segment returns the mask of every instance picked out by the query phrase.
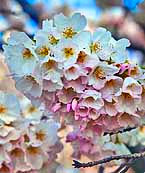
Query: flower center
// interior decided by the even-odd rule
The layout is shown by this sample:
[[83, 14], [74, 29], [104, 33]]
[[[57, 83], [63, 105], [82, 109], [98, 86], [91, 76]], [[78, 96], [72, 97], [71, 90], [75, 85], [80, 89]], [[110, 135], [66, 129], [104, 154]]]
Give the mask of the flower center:
[[33, 55], [32, 55], [31, 51], [27, 48], [24, 48], [22, 54], [24, 59], [31, 59]]
[[66, 58], [68, 59], [72, 56], [74, 55], [74, 51], [73, 48], [64, 48], [64, 53]]
[[7, 109], [4, 105], [1, 104], [0, 107], [0, 114], [2, 114], [6, 113]]
[[91, 97], [88, 97], [84, 100], [88, 103], [90, 103], [94, 102], [94, 98], [90, 96]]
[[36, 53], [39, 55], [45, 57], [43, 56], [47, 56], [50, 52], [50, 48], [46, 47], [47, 46], [43, 46], [41, 47], [36, 49]]
[[28, 109], [28, 113], [33, 113], [38, 109], [34, 106], [30, 106]]
[[6, 165], [2, 164], [0, 170], [0, 172], [5, 173], [9, 173], [10, 171], [8, 167]]
[[102, 49], [100, 43], [98, 42], [94, 42], [96, 43], [91, 43], [90, 48], [91, 53], [96, 53], [100, 51]]
[[139, 75], [140, 72], [139, 71], [138, 67], [135, 67], [130, 70], [130, 75], [133, 76]]
[[11, 151], [11, 155], [15, 157], [21, 157], [23, 154], [21, 149], [17, 148], [15, 148], [15, 149]]
[[43, 66], [46, 70], [50, 70], [55, 68], [56, 66], [56, 62], [53, 60], [49, 60], [43, 64]]
[[37, 82], [33, 76], [29, 75], [25, 76], [25, 79], [28, 81], [32, 82], [33, 84], [37, 84]]
[[111, 79], [110, 81], [107, 81], [106, 86], [111, 87], [113, 87], [115, 85], [115, 81]]
[[139, 129], [139, 132], [143, 133], [144, 135], [145, 131], [145, 126], [141, 126]]
[[127, 88], [131, 90], [135, 90], [136, 89], [136, 85], [134, 83], [129, 85], [128, 86]]
[[101, 67], [96, 67], [96, 68], [93, 73], [96, 78], [99, 79], [104, 79], [105, 77], [105, 73]]
[[74, 31], [72, 27], [68, 27], [66, 28], [65, 28], [63, 32], [63, 36], [66, 38], [71, 38], [76, 34], [78, 33]]
[[40, 131], [36, 133], [36, 139], [42, 141], [44, 141], [46, 135], [45, 134], [41, 129]]
[[28, 153], [32, 155], [39, 154], [40, 152], [40, 148], [38, 147], [29, 146], [27, 149]]
[[24, 142], [26, 142], [26, 143], [30, 142], [30, 140], [27, 134], [25, 134], [24, 137]]
[[50, 35], [49, 38], [50, 44], [55, 45], [58, 43], [59, 39], [57, 39], [52, 35]]
[[123, 93], [123, 94], [125, 100], [129, 100], [132, 99], [131, 95], [127, 93]]
[[83, 63], [85, 62], [87, 56], [85, 52], [84, 51], [80, 51], [80, 53], [78, 55], [77, 62], [82, 64]]
[[76, 70], [75, 67], [71, 67], [67, 70], [71, 73], [75, 73]]

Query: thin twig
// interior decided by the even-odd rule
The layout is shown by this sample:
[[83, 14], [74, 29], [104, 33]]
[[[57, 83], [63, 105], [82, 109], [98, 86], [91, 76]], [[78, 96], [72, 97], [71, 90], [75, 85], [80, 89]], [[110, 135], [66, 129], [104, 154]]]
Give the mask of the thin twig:
[[125, 167], [120, 173], [126, 173], [130, 167], [130, 165], [129, 165]]
[[122, 130], [108, 132], [104, 132], [104, 136], [110, 134], [108, 135], [112, 135], [120, 133], [128, 132], [137, 128], [138, 128], [138, 126], [136, 127], [129, 127], [125, 129], [120, 129]]
[[8, 9], [0, 9], [0, 13], [4, 14], [5, 15], [17, 15], [19, 14], [15, 12]]
[[84, 167], [82, 168], [88, 167], [92, 167], [97, 165], [102, 164], [109, 162], [113, 160], [128, 159], [138, 159], [144, 157], [145, 157], [145, 150], [144, 152], [131, 154], [123, 155], [116, 155], [104, 158], [104, 159], [96, 161], [86, 163], [82, 163], [78, 161], [74, 160], [73, 159], [73, 164], [72, 164], [75, 168], [79, 168]]
[[122, 170], [123, 171], [127, 166], [131, 167], [129, 166], [137, 159], [132, 159], [128, 160], [128, 161], [123, 163], [114, 171], [111, 173], [120, 173], [118, 172]]
[[126, 164], [128, 163], [122, 163], [116, 170], [111, 173], [117, 173], [123, 169], [125, 166], [126, 168]]
[[104, 134], [104, 136], [109, 134], [110, 135], [114, 135], [115, 134], [128, 132], [143, 126], [145, 126], [145, 124], [143, 124], [136, 126], [132, 127], [128, 127], [124, 129], [120, 129], [117, 131], [104, 132], [103, 136]]

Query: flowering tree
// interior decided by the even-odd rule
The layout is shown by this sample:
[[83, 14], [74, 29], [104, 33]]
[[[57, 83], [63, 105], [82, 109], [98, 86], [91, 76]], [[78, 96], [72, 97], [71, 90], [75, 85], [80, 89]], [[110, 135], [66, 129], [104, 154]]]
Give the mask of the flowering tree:
[[57, 133], [69, 125], [73, 129], [67, 133], [66, 142], [71, 143], [73, 150], [72, 158], [78, 159], [82, 156], [86, 156], [93, 160], [98, 160], [94, 162], [82, 163], [74, 160], [74, 167], [78, 168], [83, 167], [87, 167], [108, 162], [112, 160], [116, 160], [125, 159], [126, 163], [114, 162], [114, 164], [122, 164], [116, 172], [121, 170], [126, 171], [134, 160], [145, 156], [145, 152], [131, 154], [126, 145], [131, 139], [135, 144], [141, 139], [137, 139], [139, 131], [136, 128], [144, 124], [145, 112], [145, 78], [144, 69], [129, 60], [126, 49], [131, 43], [125, 38], [116, 41], [111, 35], [111, 33], [104, 28], [97, 28], [95, 32], [91, 33], [85, 29], [86, 23], [86, 18], [78, 12], [70, 17], [66, 17], [62, 14], [56, 15], [53, 20], [47, 20], [43, 22], [42, 29], [37, 32], [32, 41], [24, 32], [13, 32], [8, 40], [8, 44], [3, 46], [4, 50], [5, 60], [15, 81], [16, 89], [23, 93], [27, 98], [31, 100], [32, 105], [28, 107], [26, 112], [22, 110], [17, 97], [11, 94], [0, 92], [0, 118], [1, 122], [0, 145], [2, 157], [0, 159], [0, 172], [7, 173], [18, 173], [25, 172], [30, 173], [63, 172], [63, 168], [58, 166], [56, 160], [57, 154], [61, 151], [63, 146]]

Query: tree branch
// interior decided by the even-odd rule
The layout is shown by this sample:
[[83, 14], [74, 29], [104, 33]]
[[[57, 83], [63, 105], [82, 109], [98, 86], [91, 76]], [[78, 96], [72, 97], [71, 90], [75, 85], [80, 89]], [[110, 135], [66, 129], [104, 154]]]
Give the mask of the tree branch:
[[128, 132], [132, 130], [136, 129], [140, 127], [145, 126], [145, 124], [143, 124], [136, 126], [132, 127], [128, 127], [124, 129], [120, 129], [117, 131], [104, 132], [103, 136], [108, 135], [109, 133], [110, 136], [115, 134]]
[[8, 9], [0, 9], [0, 13], [2, 13], [4, 15], [17, 15], [19, 14], [15, 12]]
[[128, 132], [135, 129], [139, 127], [139, 126], [135, 127], [129, 127], [125, 129], [120, 129], [122, 130], [108, 132], [104, 132], [104, 136], [110, 134], [108, 135], [112, 135], [120, 133]]
[[126, 160], [134, 159], [135, 159], [135, 160], [140, 158], [145, 157], [145, 150], [144, 152], [131, 154], [123, 155], [116, 155], [107, 157], [101, 160], [90, 162], [86, 163], [82, 163], [78, 161], [74, 160], [73, 159], [73, 164], [71, 165], [75, 168], [79, 168], [92, 167], [97, 165], [102, 164], [115, 160], [128, 159]]

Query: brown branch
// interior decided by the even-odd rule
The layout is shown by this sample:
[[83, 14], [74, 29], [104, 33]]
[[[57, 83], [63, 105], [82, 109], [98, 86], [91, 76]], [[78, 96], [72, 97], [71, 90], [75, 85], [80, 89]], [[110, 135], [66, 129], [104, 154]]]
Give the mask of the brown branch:
[[117, 131], [104, 132], [103, 136], [105, 136], [109, 134], [110, 136], [115, 134], [128, 132], [143, 126], [145, 126], [145, 124], [143, 124], [136, 126], [132, 127], [128, 127], [124, 129], [120, 129]]
[[118, 131], [104, 132], [104, 136], [110, 134], [108, 135], [112, 135], [120, 133], [128, 132], [137, 128], [139, 127], [127, 127], [129, 128], [118, 130]]
[[15, 12], [8, 9], [0, 9], [0, 13], [2, 13], [4, 15], [17, 15], [19, 14]]
[[145, 157], [145, 150], [144, 152], [131, 154], [123, 155], [116, 155], [107, 157], [101, 160], [90, 162], [86, 163], [82, 163], [78, 161], [74, 160], [73, 159], [73, 164], [71, 165], [75, 168], [81, 168], [92, 167], [97, 165], [102, 164], [115, 160], [128, 159], [126, 160], [134, 159], [138, 159], [144, 157]]

